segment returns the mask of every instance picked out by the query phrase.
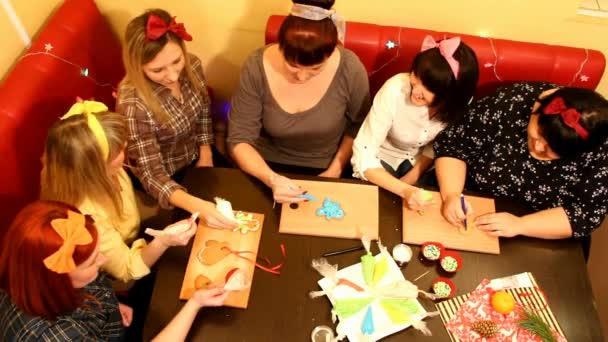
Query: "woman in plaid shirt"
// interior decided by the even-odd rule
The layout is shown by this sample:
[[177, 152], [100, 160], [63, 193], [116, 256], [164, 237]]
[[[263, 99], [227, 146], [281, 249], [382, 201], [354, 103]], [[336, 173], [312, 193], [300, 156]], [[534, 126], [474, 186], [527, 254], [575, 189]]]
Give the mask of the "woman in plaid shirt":
[[[59, 202], [38, 201], [28, 205], [18, 213], [5, 235], [0, 250], [0, 341], [121, 341], [125, 328], [131, 324], [132, 310], [118, 301], [108, 278], [98, 272], [105, 259], [98, 246], [99, 238], [93, 219], [87, 215], [82, 215], [76, 208]], [[157, 340], [184, 340], [198, 311], [204, 306], [221, 306], [227, 294], [223, 289], [198, 290], [176, 316], [157, 336]]]
[[199, 212], [209, 226], [219, 228], [236, 228], [236, 223], [220, 214], [212, 203], [188, 194], [185, 188], [177, 183], [184, 170], [193, 164], [197, 167], [213, 167], [211, 143], [213, 139], [212, 127], [206, 83], [200, 59], [186, 51], [185, 40], [189, 41], [193, 38], [187, 33], [183, 24], [175, 22], [175, 18], [164, 10], [156, 9], [148, 11], [132, 20], [128, 25], [125, 38], [124, 59], [126, 77], [119, 86], [117, 106], [116, 110], [127, 117], [129, 133], [128, 156], [135, 168], [135, 172], [145, 190], [156, 199], [163, 208], [179, 207], [192, 213]]

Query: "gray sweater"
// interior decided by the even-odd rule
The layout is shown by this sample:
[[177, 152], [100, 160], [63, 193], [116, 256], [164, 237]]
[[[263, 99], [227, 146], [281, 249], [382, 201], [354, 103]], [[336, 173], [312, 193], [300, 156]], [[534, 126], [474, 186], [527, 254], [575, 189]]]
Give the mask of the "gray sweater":
[[341, 57], [336, 73], [327, 91], [316, 105], [305, 111], [293, 114], [285, 112], [278, 104], [272, 96], [263, 67], [263, 54], [266, 47], [260, 48], [250, 55], [242, 66], [239, 86], [233, 97], [229, 117], [227, 141], [230, 147], [240, 143], [248, 143], [255, 147], [265, 160], [277, 163], [314, 168], [327, 168], [335, 155], [342, 138], [345, 134], [354, 138], [371, 105], [368, 80], [366, 70], [356, 55], [351, 51], [339, 46]]

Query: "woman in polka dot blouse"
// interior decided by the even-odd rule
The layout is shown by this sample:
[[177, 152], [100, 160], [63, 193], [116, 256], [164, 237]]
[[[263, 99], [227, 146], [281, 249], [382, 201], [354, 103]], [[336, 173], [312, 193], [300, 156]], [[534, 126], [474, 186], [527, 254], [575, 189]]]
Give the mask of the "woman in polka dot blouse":
[[[463, 122], [444, 131], [435, 140], [436, 170], [443, 202], [442, 215], [452, 224], [461, 226], [465, 216], [459, 199], [466, 182], [466, 188], [500, 197], [509, 198], [537, 210], [530, 215], [518, 216], [503, 212], [483, 215], [474, 220], [476, 226], [492, 235], [506, 237], [521, 235], [549, 239], [589, 236], [602, 222], [606, 215], [608, 203], [608, 101], [594, 91], [580, 88], [559, 88], [549, 83], [515, 83], [501, 88], [496, 93], [474, 102]], [[467, 214], [475, 210], [467, 202]]]

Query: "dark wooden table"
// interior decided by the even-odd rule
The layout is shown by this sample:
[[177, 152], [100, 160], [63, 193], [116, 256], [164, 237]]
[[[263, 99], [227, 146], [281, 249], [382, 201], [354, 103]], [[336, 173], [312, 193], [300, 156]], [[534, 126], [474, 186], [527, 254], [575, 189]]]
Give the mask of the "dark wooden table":
[[[316, 325], [333, 326], [330, 315], [331, 305], [326, 297], [311, 299], [307, 296], [310, 290], [319, 290], [317, 283], [321, 276], [310, 266], [312, 260], [325, 252], [357, 245], [358, 241], [283, 234], [278, 233], [280, 204], [274, 208], [270, 190], [256, 180], [235, 169], [205, 168], [192, 170], [183, 182], [190, 193], [210, 200], [216, 196], [227, 198], [240, 210], [266, 214], [258, 255], [280, 260], [279, 244], [283, 242], [287, 251], [286, 263], [279, 276], [257, 270], [254, 274], [249, 306], [246, 310], [231, 308], [203, 308], [193, 325], [188, 340], [197, 341], [310, 341], [310, 333]], [[463, 267], [453, 278], [460, 294], [470, 292], [485, 278], [491, 279], [531, 271], [549, 299], [550, 305], [569, 341], [604, 341], [583, 255], [579, 244], [571, 240], [552, 241], [526, 238], [501, 239], [501, 255], [493, 255], [463, 252]], [[165, 326], [184, 304], [178, 298], [191, 246], [168, 250], [157, 265], [158, 273], [143, 336], [149, 340]], [[402, 200], [381, 188], [379, 197], [380, 233], [383, 242], [390, 248], [401, 241]], [[450, 341], [439, 316], [427, 320], [434, 337], [429, 338], [410, 328], [388, 337], [382, 341]], [[415, 283], [422, 289], [429, 290], [432, 281], [438, 276], [437, 269], [424, 266], [415, 258], [403, 270], [405, 277], [411, 280], [430, 269], [432, 271]], [[359, 262], [360, 251], [328, 258], [331, 263], [338, 263], [341, 268]], [[162, 214], [148, 223], [159, 227], [180, 217], [186, 217], [184, 212], [176, 211]], [[497, 210], [508, 210], [513, 206], [497, 199]], [[421, 303], [429, 310], [435, 310], [432, 302], [421, 298]], [[325, 180], [317, 177], [300, 176], [301, 179]], [[415, 256], [419, 250], [417, 246], [413, 246]]]

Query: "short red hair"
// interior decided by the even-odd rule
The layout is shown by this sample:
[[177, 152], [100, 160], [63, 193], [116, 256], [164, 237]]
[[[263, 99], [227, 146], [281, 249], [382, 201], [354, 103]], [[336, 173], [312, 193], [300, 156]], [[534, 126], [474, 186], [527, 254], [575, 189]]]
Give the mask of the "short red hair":
[[[331, 18], [327, 18], [320, 20], [312, 20], [290, 15], [288, 15], [284, 20], [279, 29], [278, 36], [279, 47], [286, 61], [292, 64], [296, 64], [300, 66], [312, 66], [323, 63], [334, 51], [338, 43], [338, 33], [337, 28]], [[293, 4], [299, 4], [320, 7], [327, 10], [331, 9], [335, 1], [333, 0], [293, 0]]]
[[[63, 240], [50, 225], [51, 221], [60, 218], [67, 218], [67, 210], [80, 213], [76, 208], [59, 202], [47, 201], [36, 201], [26, 206], [17, 214], [5, 235], [1, 245], [0, 254], [0, 286], [10, 297], [13, 303], [29, 315], [42, 317], [54, 320], [58, 316], [70, 313], [82, 305], [84, 295], [79, 289], [75, 289], [68, 274], [59, 274], [50, 270], [44, 265], [43, 260], [55, 252], [62, 246]], [[94, 251], [97, 243], [98, 235], [93, 220], [90, 216], [86, 216], [86, 228], [94, 239], [90, 244], [76, 246], [73, 257], [77, 266], [87, 260]]]

